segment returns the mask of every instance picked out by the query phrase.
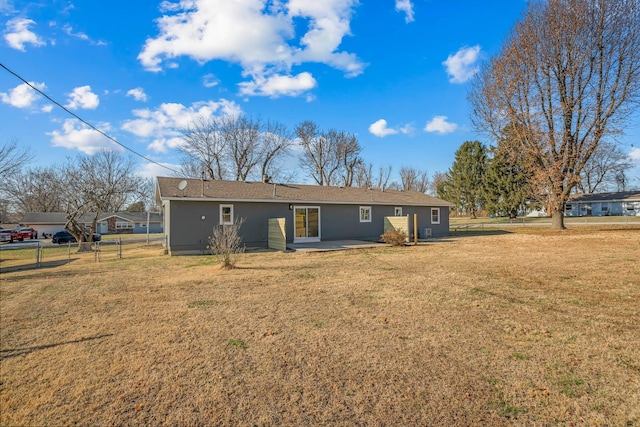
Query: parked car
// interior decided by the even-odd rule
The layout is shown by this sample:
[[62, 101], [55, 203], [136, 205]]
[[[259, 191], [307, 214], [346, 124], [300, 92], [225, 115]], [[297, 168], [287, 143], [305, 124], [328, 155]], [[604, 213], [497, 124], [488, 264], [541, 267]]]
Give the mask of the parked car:
[[[52, 238], [52, 243], [56, 243], [61, 244], [72, 242], [73, 243], [77, 242], [77, 240], [72, 234], [67, 231], [61, 231], [54, 234]], [[96, 242], [101, 241], [101, 235], [97, 233], [93, 233], [93, 241]], [[89, 232], [85, 232], [85, 235], [88, 241], [89, 236]]]
[[11, 236], [12, 234], [12, 230], [0, 228], [0, 242], [11, 242], [12, 240]]
[[37, 232], [35, 229], [28, 227], [22, 227], [16, 229], [12, 231], [11, 236], [11, 241], [16, 241], [14, 240], [22, 241], [25, 239], [33, 239], [37, 238]]

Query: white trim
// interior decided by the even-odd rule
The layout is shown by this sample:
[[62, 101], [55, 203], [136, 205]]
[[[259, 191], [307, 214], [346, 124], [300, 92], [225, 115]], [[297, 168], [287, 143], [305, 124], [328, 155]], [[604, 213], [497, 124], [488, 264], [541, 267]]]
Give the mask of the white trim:
[[[219, 224], [222, 225], [231, 225], [233, 224], [234, 212], [234, 208], [233, 204], [220, 204], [219, 211]], [[226, 208], [230, 208], [230, 221], [223, 221], [223, 209]]]
[[403, 216], [402, 213], [402, 207], [400, 207], [396, 206], [395, 208], [394, 206], [394, 216]]
[[[321, 241], [321, 206], [294, 205], [293, 210], [294, 240], [293, 238], [294, 243], [317, 242]], [[308, 217], [308, 209], [318, 209], [318, 237], [296, 237], [296, 209], [307, 209], [307, 219]], [[307, 221], [307, 235], [308, 233], [308, 219]]]
[[[431, 224], [440, 224], [440, 214], [441, 216], [440, 208], [431, 208], [431, 214], [430, 218]], [[433, 221], [433, 213], [436, 212], [437, 212], [437, 217], [438, 215], [437, 221]]]
[[[370, 206], [360, 206], [359, 209], [359, 219], [361, 223], [368, 223], [372, 222], [372, 207]], [[363, 213], [364, 211], [368, 211], [368, 219], [363, 219]]]

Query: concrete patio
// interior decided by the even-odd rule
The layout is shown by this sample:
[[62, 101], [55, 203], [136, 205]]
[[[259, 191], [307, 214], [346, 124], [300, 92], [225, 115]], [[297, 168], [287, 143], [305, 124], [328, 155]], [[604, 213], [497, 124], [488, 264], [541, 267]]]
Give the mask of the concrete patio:
[[386, 244], [377, 242], [356, 240], [339, 240], [335, 241], [326, 241], [306, 243], [287, 244], [287, 249], [296, 251], [307, 252], [317, 252], [332, 251], [354, 249], [372, 248], [377, 247], [386, 246]]

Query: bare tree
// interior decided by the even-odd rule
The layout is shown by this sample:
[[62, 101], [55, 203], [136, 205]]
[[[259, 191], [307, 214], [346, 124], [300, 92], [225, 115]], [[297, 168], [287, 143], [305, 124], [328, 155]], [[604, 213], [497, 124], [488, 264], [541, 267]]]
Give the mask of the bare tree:
[[564, 206], [572, 190], [580, 183], [583, 170], [603, 139], [619, 132], [640, 102], [640, 0], [541, 0], [532, 2], [505, 42], [501, 51], [477, 76], [469, 93], [469, 100], [473, 108], [472, 121], [479, 130], [486, 131], [496, 139], [508, 124], [517, 124], [512, 149], [526, 154], [533, 168], [532, 184], [545, 194], [552, 213], [552, 229], [564, 229]]
[[428, 193], [433, 196], [436, 196], [441, 198], [445, 198], [445, 193], [444, 189], [445, 185], [449, 179], [447, 173], [443, 172], [436, 171], [433, 175], [431, 180], [428, 186]]
[[63, 169], [66, 179], [62, 188], [67, 217], [66, 227], [79, 243], [79, 250], [88, 249], [83, 243], [88, 240], [92, 242], [92, 234], [88, 232], [86, 224], [80, 220], [84, 214], [92, 213], [91, 230], [95, 232], [98, 219], [102, 213], [112, 210], [119, 210], [126, 203], [136, 199], [144, 189], [144, 181], [134, 174], [134, 163], [132, 159], [114, 151], [101, 151], [92, 156], [80, 156], [75, 159], [68, 159]]
[[345, 132], [339, 132], [336, 154], [338, 157], [338, 164], [341, 181], [341, 184], [346, 187], [350, 187], [353, 186], [357, 167], [363, 164], [363, 160], [360, 156], [362, 149], [358, 142], [357, 138], [353, 135]]
[[284, 125], [278, 122], [267, 122], [262, 129], [260, 140], [260, 149], [261, 175], [263, 178], [268, 177], [272, 179], [284, 180], [286, 177], [277, 166], [279, 161], [288, 155], [293, 142], [293, 137]]
[[389, 187], [389, 182], [392, 172], [392, 166], [388, 165], [387, 167], [379, 167], [378, 174], [374, 181], [375, 183], [374, 187], [378, 189], [384, 189]]
[[[185, 158], [183, 164], [181, 172], [188, 177], [195, 177], [200, 178], [203, 170], [210, 179], [224, 179], [226, 172], [225, 158], [228, 142], [222, 129], [220, 119], [216, 118], [207, 119], [201, 117], [191, 123], [182, 131], [183, 137], [183, 144], [178, 148]], [[194, 176], [194, 171], [198, 172]]]
[[32, 153], [27, 149], [18, 147], [17, 142], [14, 139], [0, 146], [0, 187], [6, 178], [18, 172], [30, 162], [33, 158]]
[[601, 141], [601, 142], [583, 168], [581, 175], [581, 180], [577, 187], [580, 192], [589, 194], [603, 189], [608, 190], [619, 188], [618, 181], [618, 177], [625, 174], [625, 171], [632, 167], [628, 155], [621, 150], [617, 145], [609, 141]]
[[221, 119], [222, 123], [222, 130], [226, 145], [228, 156], [234, 172], [235, 180], [242, 181], [246, 181], [253, 168], [260, 162], [261, 149], [260, 148], [260, 122], [243, 116], [238, 117], [226, 116]]
[[35, 168], [23, 170], [11, 175], [5, 179], [5, 193], [8, 200], [10, 200], [17, 211], [23, 214], [27, 212], [61, 212], [63, 205], [61, 195], [61, 184], [63, 180], [63, 172], [54, 167], [49, 167], [45, 168]]
[[422, 193], [426, 193], [429, 185], [429, 180], [427, 172], [418, 170], [412, 167], [402, 167], [399, 172], [401, 178], [402, 186], [401, 186], [404, 191], [411, 191], [409, 190], [417, 191]]
[[299, 162], [302, 168], [307, 171], [318, 185], [331, 185], [331, 177], [333, 172], [337, 169], [335, 152], [336, 146], [332, 143], [331, 139], [326, 137], [315, 123], [310, 121], [305, 121], [296, 126], [295, 131], [303, 151], [299, 158]]
[[355, 166], [354, 175], [354, 183], [355, 187], [364, 188], [373, 188], [373, 166], [371, 163], [365, 164], [362, 162]]

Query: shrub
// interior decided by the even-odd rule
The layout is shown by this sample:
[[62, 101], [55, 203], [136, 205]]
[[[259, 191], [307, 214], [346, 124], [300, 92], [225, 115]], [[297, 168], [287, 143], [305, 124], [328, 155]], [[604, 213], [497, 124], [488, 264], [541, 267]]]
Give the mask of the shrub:
[[407, 238], [407, 233], [403, 230], [399, 230], [394, 228], [390, 228], [383, 233], [380, 237], [384, 242], [393, 246], [401, 246], [405, 245]]
[[209, 248], [215, 256], [219, 256], [224, 268], [229, 269], [234, 268], [241, 253], [244, 252], [244, 246], [241, 245], [241, 239], [239, 235], [239, 230], [244, 220], [242, 219], [236, 219], [233, 224], [214, 226], [212, 236], [209, 237]]

